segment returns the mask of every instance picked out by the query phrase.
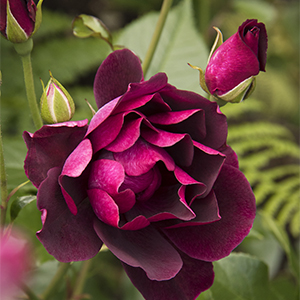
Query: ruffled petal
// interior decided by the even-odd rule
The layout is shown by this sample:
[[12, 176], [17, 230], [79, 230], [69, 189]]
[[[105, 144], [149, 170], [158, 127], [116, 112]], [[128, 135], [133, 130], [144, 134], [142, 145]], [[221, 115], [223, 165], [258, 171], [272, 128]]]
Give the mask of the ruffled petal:
[[24, 165], [25, 172], [28, 177], [37, 188], [40, 184], [47, 176], [48, 170], [54, 167], [58, 167], [62, 168], [66, 159], [81, 141], [83, 138], [87, 129], [87, 120], [82, 120], [84, 121], [71, 122], [49, 125], [45, 125], [33, 134], [26, 132], [23, 133], [23, 138], [27, 146], [28, 150]]
[[194, 300], [202, 292], [210, 288], [213, 283], [214, 275], [212, 263], [194, 259], [186, 255], [182, 254], [183, 266], [179, 273], [172, 279], [164, 281], [160, 281], [150, 280], [142, 269], [133, 267], [123, 263], [123, 266], [127, 274], [134, 285], [147, 300], [164, 300], [168, 299], [177, 300]]
[[131, 51], [127, 49], [121, 49], [113, 52], [103, 61], [98, 70], [95, 78], [94, 85], [94, 94], [98, 109], [107, 103], [112, 100], [124, 94], [127, 90], [130, 83], [139, 82], [143, 79], [143, 74], [140, 61], [138, 57]]
[[[217, 103], [212, 102], [197, 94], [192, 92], [187, 91], [179, 90], [172, 86], [168, 84], [160, 93], [165, 102], [170, 106], [173, 111], [179, 111], [183, 110], [196, 109], [198, 108], [204, 111], [205, 121], [205, 131], [201, 124], [195, 127], [200, 129], [198, 133], [192, 131], [191, 134], [195, 137], [194, 140], [200, 143], [212, 148], [217, 149], [226, 143], [227, 133], [227, 125], [226, 116], [219, 111]], [[205, 133], [205, 137], [203, 134]]]
[[218, 260], [230, 254], [233, 249], [242, 242], [242, 241], [249, 232], [252, 226], [255, 216], [256, 208], [254, 195], [248, 182], [242, 173], [238, 169], [224, 164], [215, 184], [214, 189], [218, 203], [221, 220], [208, 224], [197, 226], [193, 226], [170, 229], [163, 229], [163, 231], [174, 244], [185, 253], [192, 257], [206, 261], [213, 261]]
[[40, 185], [37, 197], [37, 203], [38, 207], [42, 212], [42, 218], [43, 226], [41, 230], [37, 232], [37, 236], [48, 252], [58, 260], [62, 262], [80, 261], [92, 258], [98, 253], [103, 243], [96, 234], [93, 227], [93, 221], [95, 216], [88, 200], [82, 201], [78, 207], [78, 212], [76, 216], [71, 213], [65, 201], [58, 183], [58, 178], [61, 168], [53, 168], [48, 172], [48, 176]]
[[[93, 152], [91, 143], [88, 139], [84, 139], [75, 149], [69, 156], [66, 160], [61, 173], [59, 177], [59, 183], [61, 186], [62, 192], [66, 202], [70, 210], [73, 214], [77, 214], [77, 208], [73, 198], [71, 195], [78, 196], [73, 192], [71, 191], [75, 189], [77, 192], [78, 185], [74, 185], [77, 180], [69, 182], [71, 178], [78, 178], [84, 171], [91, 160]], [[85, 191], [86, 186], [82, 187]], [[80, 185], [83, 184], [79, 180]]]
[[152, 280], [167, 280], [174, 277], [179, 272], [182, 267], [182, 261], [180, 256], [176, 250], [163, 238], [159, 232], [150, 225], [148, 227], [138, 230], [133, 231], [129, 230], [121, 230], [105, 224], [100, 221], [94, 223], [95, 230], [99, 237], [116, 257], [130, 266], [142, 268], [147, 274], [148, 278]]
[[154, 166], [157, 161], [163, 161], [168, 170], [174, 170], [175, 166], [174, 162], [167, 152], [163, 149], [149, 144], [141, 139], [138, 139], [136, 143], [130, 148], [120, 153], [114, 153], [114, 157], [116, 161], [120, 162], [123, 166], [127, 175], [132, 176], [138, 176], [147, 172]]

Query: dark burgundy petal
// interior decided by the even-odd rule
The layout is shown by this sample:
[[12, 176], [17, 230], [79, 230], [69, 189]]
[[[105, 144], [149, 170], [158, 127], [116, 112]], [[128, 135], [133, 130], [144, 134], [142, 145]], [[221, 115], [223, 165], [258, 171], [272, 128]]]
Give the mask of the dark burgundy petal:
[[129, 148], [136, 142], [140, 135], [140, 129], [141, 123], [144, 119], [140, 117], [140, 118], [127, 121], [123, 125], [121, 130], [116, 138], [107, 146], [105, 148], [110, 151], [115, 152], [121, 152], [126, 150]]
[[99, 237], [117, 258], [129, 265], [142, 268], [146, 272], [148, 277], [152, 280], [167, 280], [174, 277], [180, 270], [182, 266], [182, 261], [180, 256], [176, 250], [163, 238], [159, 232], [150, 225], [148, 227], [138, 230], [133, 231], [129, 230], [121, 230], [108, 225], [98, 220], [94, 225], [96, 231]]
[[222, 153], [205, 146], [198, 143], [194, 142], [195, 147], [194, 148], [194, 157], [193, 161], [191, 165], [187, 167], [182, 167], [183, 170], [197, 181], [202, 183], [207, 187], [206, 191], [203, 195], [207, 195], [211, 189], [214, 183], [217, 178], [226, 156], [222, 154]]
[[213, 223], [197, 226], [193, 226], [170, 229], [163, 229], [164, 232], [177, 247], [190, 256], [199, 259], [206, 261], [214, 261], [222, 258], [228, 255], [245, 237], [249, 232], [252, 226], [255, 215], [256, 208], [254, 195], [248, 182], [242, 173], [237, 169], [226, 164], [222, 168], [215, 185], [214, 190], [218, 203], [221, 220]]
[[114, 153], [114, 157], [116, 161], [120, 162], [123, 166], [127, 175], [132, 176], [138, 176], [147, 172], [155, 165], [157, 161], [163, 161], [168, 170], [174, 170], [175, 167], [174, 162], [172, 159], [164, 149], [157, 147], [147, 143], [141, 139], [138, 139], [136, 143], [130, 148], [120, 153]]
[[170, 132], [177, 133], [188, 133], [194, 140], [198, 141], [202, 141], [206, 137], [205, 114], [203, 110], [199, 109], [194, 110], [180, 111], [161, 113], [149, 116], [148, 120], [154, 124], [162, 125], [158, 127]]
[[222, 148], [218, 149], [222, 154], [226, 155], [226, 159], [224, 163], [232, 166], [236, 168], [239, 168], [238, 158], [236, 153], [234, 152], [230, 146], [226, 145], [225, 144]]
[[[159, 91], [167, 85], [167, 78], [166, 74], [162, 73], [158, 73], [152, 77], [147, 81], [142, 82], [138, 83], [134, 83], [130, 84], [129, 89], [126, 94], [122, 97], [120, 102], [118, 106], [115, 111], [117, 113], [130, 110], [136, 109], [142, 107], [143, 113], [146, 111], [150, 111], [154, 110], [152, 113], [156, 112], [159, 108], [159, 111], [167, 111], [170, 109], [167, 104], [162, 101], [162, 99], [155, 93]], [[148, 106], [151, 106], [146, 109], [144, 109]]]
[[201, 140], [195, 139], [196, 141], [201, 143], [212, 148], [217, 149], [225, 144], [227, 136], [227, 125], [226, 116], [221, 113], [216, 103], [210, 101], [195, 93], [186, 91], [179, 90], [172, 86], [168, 84], [160, 93], [166, 103], [171, 107], [173, 111], [178, 111], [198, 108], [204, 110], [205, 122], [205, 131], [203, 130], [203, 126], [199, 126], [200, 130], [198, 136], [203, 136], [204, 131], [206, 134]]
[[192, 202], [191, 207], [196, 216], [190, 221], [186, 222], [182, 222], [176, 221], [174, 225], [169, 226], [166, 228], [175, 228], [189, 226], [196, 226], [204, 224], [212, 223], [213, 222], [218, 221], [222, 218], [221, 217], [219, 213], [219, 209], [217, 200], [213, 191], [212, 191], [204, 198], [197, 198]]
[[93, 117], [90, 122], [86, 135], [90, 134], [93, 131], [101, 124], [110, 116], [114, 109], [117, 105], [120, 98], [117, 98], [109, 102], [99, 109]]
[[124, 268], [131, 281], [147, 300], [165, 300], [169, 299], [176, 300], [194, 300], [202, 292], [208, 289], [213, 284], [214, 276], [212, 263], [194, 259], [186, 255], [182, 254], [183, 266], [179, 273], [172, 279], [164, 281], [160, 281], [150, 280], [142, 269], [133, 267], [123, 263]]
[[[70, 210], [73, 214], [77, 214], [77, 208], [73, 198], [70, 194], [72, 190], [76, 187], [75, 182], [71, 181], [71, 185], [67, 183], [70, 182], [70, 178], [78, 178], [84, 171], [91, 160], [93, 152], [91, 143], [88, 139], [84, 139], [75, 149], [69, 156], [66, 160], [61, 173], [59, 177], [59, 182], [61, 186], [62, 192], [66, 202]], [[69, 185], [69, 189], [65, 188]]]
[[111, 116], [104, 121], [95, 129], [89, 134], [89, 138], [91, 141], [93, 148], [94, 153], [102, 149], [108, 145], [112, 142], [113, 142], [120, 132], [121, 131], [124, 119], [124, 114], [116, 114], [118, 115]]
[[[127, 211], [132, 208], [135, 203], [135, 196], [133, 192], [128, 190], [119, 193], [119, 189], [124, 181], [125, 177], [125, 172], [123, 166], [119, 163], [113, 160], [105, 159], [99, 159], [92, 163], [89, 179], [88, 186], [89, 189], [98, 189], [106, 192], [112, 199], [108, 199], [106, 195], [105, 196], [106, 200], [110, 203], [111, 201], [115, 202], [109, 205], [115, 207], [116, 204], [118, 208], [118, 212], [123, 213]], [[98, 202], [99, 195], [103, 192], [95, 192], [89, 192], [94, 194], [98, 198], [93, 200], [92, 206], [94, 207], [93, 203], [96, 205], [96, 202], [99, 203], [102, 201], [100, 198]], [[99, 207], [105, 204], [97, 204]]]
[[258, 23], [256, 19], [248, 19], [240, 26], [238, 32], [242, 40], [249, 46], [247, 42], [246, 36], [248, 32], [252, 30], [253, 28], [257, 28], [259, 30], [258, 45], [258, 51], [257, 55], [260, 66], [260, 71], [265, 71], [265, 67], [266, 63], [267, 55], [268, 39], [266, 29], [264, 24], [262, 23]]
[[146, 201], [141, 202], [137, 202], [135, 206], [129, 211], [125, 215], [126, 218], [130, 220], [140, 215], [144, 216], [151, 222], [155, 222], [168, 219], [178, 219], [187, 221], [192, 219], [196, 216], [187, 204], [184, 197], [184, 194], [180, 193], [179, 185], [174, 185], [176, 186], [160, 187], [152, 197]]
[[48, 170], [54, 167], [58, 167], [62, 168], [66, 159], [81, 141], [83, 138], [87, 129], [87, 120], [82, 121], [69, 122], [51, 125], [45, 125], [39, 130], [32, 134], [25, 131], [23, 134], [23, 138], [27, 146], [28, 150], [24, 165], [25, 173], [35, 186], [38, 187], [43, 180], [47, 177]]
[[128, 49], [121, 49], [113, 52], [103, 61], [98, 70], [95, 78], [94, 85], [94, 93], [96, 102], [99, 109], [108, 102], [124, 94], [127, 90], [130, 83], [139, 82], [143, 79], [143, 74], [139, 58]]
[[91, 207], [87, 199], [78, 205], [78, 212], [76, 216], [71, 213], [62, 195], [60, 186], [58, 183], [58, 177], [61, 171], [61, 168], [53, 168], [48, 172], [48, 176], [41, 184], [38, 191], [37, 200], [38, 209], [42, 211], [42, 218], [43, 228], [37, 234], [38, 239], [40, 240], [48, 252], [58, 260], [64, 262], [79, 261], [89, 259], [95, 256], [102, 246], [102, 242], [96, 234], [93, 228], [93, 220], [95, 216]]

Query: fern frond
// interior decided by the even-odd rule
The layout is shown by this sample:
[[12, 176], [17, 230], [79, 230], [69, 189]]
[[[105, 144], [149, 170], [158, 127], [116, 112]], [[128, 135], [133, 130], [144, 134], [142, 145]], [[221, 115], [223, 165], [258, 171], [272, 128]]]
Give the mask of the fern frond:
[[258, 207], [277, 219], [282, 226], [289, 225], [291, 234], [297, 236], [300, 232], [299, 221], [296, 216], [300, 215], [299, 194], [299, 180], [300, 176], [299, 161], [299, 156], [300, 150], [298, 145], [294, 142], [292, 133], [286, 128], [278, 124], [273, 124], [265, 122], [256, 122], [254, 123], [247, 123], [230, 127], [229, 128], [228, 142], [236, 152], [239, 158], [240, 168], [244, 173], [253, 188]]

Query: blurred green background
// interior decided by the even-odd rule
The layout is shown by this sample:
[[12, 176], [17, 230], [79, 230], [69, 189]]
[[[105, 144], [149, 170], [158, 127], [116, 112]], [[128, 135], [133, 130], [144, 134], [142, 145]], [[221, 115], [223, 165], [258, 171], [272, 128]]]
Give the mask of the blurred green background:
[[[248, 253], [260, 259], [267, 267], [270, 280], [270, 299], [297, 299], [299, 268], [297, 257], [299, 253], [300, 216], [299, 197], [299, 0], [232, 0], [228, 1], [214, 0], [178, 0], [173, 3], [161, 40], [146, 78], [160, 71], [167, 72], [170, 84], [205, 95], [198, 83], [198, 72], [188, 67], [187, 62], [205, 69], [209, 50], [215, 38], [214, 26], [220, 27], [225, 40], [236, 32], [239, 25], [246, 19], [255, 18], [266, 24], [269, 40], [266, 73], [259, 73], [256, 90], [249, 99], [240, 104], [228, 104], [221, 110], [228, 116], [229, 130], [228, 143], [238, 154], [241, 168], [252, 185], [257, 200], [258, 214], [252, 232], [235, 251]], [[93, 79], [100, 64], [110, 52], [110, 48], [102, 41], [94, 38], [80, 39], [72, 36], [72, 19], [82, 13], [94, 15], [102, 20], [113, 33], [114, 43], [132, 49], [143, 60], [152, 35], [162, 2], [157, 0], [140, 1], [136, 0], [89, 0], [83, 1], [61, 0], [45, 0], [43, 4], [43, 23], [34, 38], [34, 48], [32, 55], [36, 92], [39, 99], [42, 92], [40, 78], [45, 84], [49, 79], [49, 72], [66, 87], [77, 105], [74, 120], [88, 118], [92, 116], [85, 99], [95, 108], [93, 92]], [[26, 155], [26, 148], [21, 138], [23, 130], [34, 131], [25, 95], [21, 62], [10, 43], [1, 38], [1, 65], [2, 77], [1, 100], [1, 119], [8, 176], [8, 185], [10, 190], [27, 180], [23, 170], [23, 162]], [[119, 262], [108, 252], [102, 252], [95, 259], [85, 291], [92, 299], [109, 300], [135, 300], [142, 299], [125, 275]], [[58, 265], [35, 238], [35, 232], [41, 228], [40, 215], [33, 201], [21, 211], [14, 223], [24, 229], [36, 247], [39, 268], [33, 275], [31, 284], [37, 291], [42, 290]], [[202, 294], [198, 299], [255, 299], [223, 293], [223, 298], [218, 298], [218, 291], [222, 291], [221, 284], [217, 279], [216, 288]], [[10, 199], [14, 202], [22, 196], [35, 193], [33, 186], [28, 184]], [[80, 263], [74, 263], [66, 280], [73, 281], [80, 267]], [[58, 297], [53, 299], [65, 299], [67, 291], [62, 288]], [[216, 263], [216, 270], [223, 265]]]

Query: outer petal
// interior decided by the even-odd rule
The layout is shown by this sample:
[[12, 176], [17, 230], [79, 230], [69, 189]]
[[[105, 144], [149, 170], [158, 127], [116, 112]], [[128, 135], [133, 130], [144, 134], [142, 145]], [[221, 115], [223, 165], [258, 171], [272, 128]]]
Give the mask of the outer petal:
[[87, 120], [82, 121], [70, 122], [44, 126], [33, 134], [26, 132], [23, 133], [23, 137], [26, 143], [28, 150], [24, 165], [25, 173], [35, 186], [38, 187], [43, 180], [47, 177], [48, 170], [54, 167], [62, 167], [66, 159], [81, 141], [87, 129]]
[[148, 227], [138, 230], [131, 231], [129, 230], [121, 230], [105, 224], [98, 220], [95, 224], [95, 230], [100, 238], [115, 256], [125, 263], [135, 267], [139, 267], [143, 269], [151, 280], [167, 280], [174, 277], [180, 270], [182, 266], [182, 261], [180, 256], [176, 250], [162, 236], [159, 232], [150, 225]]
[[53, 168], [48, 172], [48, 176], [39, 187], [37, 204], [42, 213], [43, 228], [37, 234], [37, 236], [49, 253], [58, 260], [63, 262], [78, 261], [89, 259], [96, 255], [102, 246], [102, 242], [96, 234], [93, 228], [93, 220], [95, 216], [91, 207], [87, 199], [79, 204], [78, 214], [75, 216], [70, 212], [61, 192], [61, 188], [57, 180], [61, 170], [60, 168]]
[[123, 49], [112, 52], [103, 62], [99, 68], [96, 75], [94, 83], [94, 92], [97, 105], [98, 109], [104, 105], [111, 100], [123, 94], [127, 91], [129, 84], [135, 82], [140, 82], [143, 78], [143, 74], [139, 58], [135, 55], [129, 49]]
[[164, 232], [177, 247], [190, 256], [199, 259], [207, 261], [214, 261], [222, 258], [228, 255], [244, 238], [249, 232], [254, 221], [256, 208], [254, 195], [248, 182], [242, 173], [237, 169], [225, 164], [222, 168], [216, 183], [214, 189], [218, 202], [221, 220], [213, 223], [197, 226], [193, 226], [184, 228], [164, 229]]
[[160, 281], [150, 280], [142, 269], [132, 267], [123, 263], [124, 268], [131, 281], [147, 300], [166, 300], [170, 299], [175, 300], [194, 300], [202, 292], [208, 289], [213, 283], [214, 276], [212, 263], [197, 260], [182, 254], [183, 266], [179, 273], [172, 279], [165, 281]]

